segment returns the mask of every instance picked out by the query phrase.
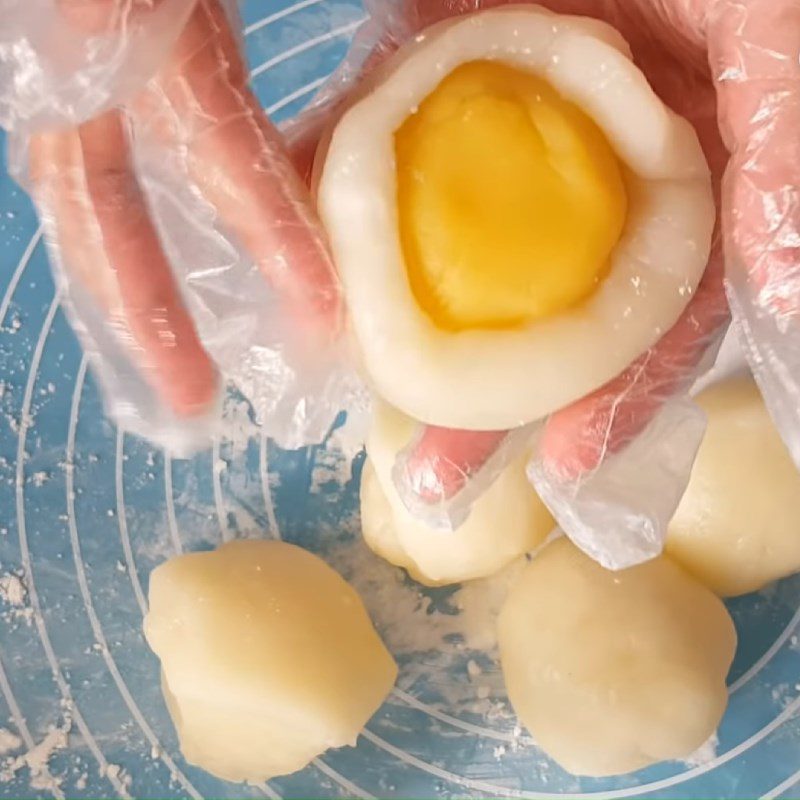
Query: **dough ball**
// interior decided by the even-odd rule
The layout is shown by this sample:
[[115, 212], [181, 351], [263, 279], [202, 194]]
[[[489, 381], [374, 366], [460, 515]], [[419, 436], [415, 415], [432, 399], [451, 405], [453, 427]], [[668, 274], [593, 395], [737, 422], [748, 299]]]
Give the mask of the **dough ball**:
[[211, 552], [187, 554], [170, 560], [152, 572], [149, 591], [150, 609], [143, 625], [147, 641], [161, 661], [164, 692], [186, 759], [223, 779], [234, 781], [260, 781], [299, 770], [328, 748], [355, 744], [360, 730], [381, 704], [395, 682], [397, 667], [376, 633], [357, 593], [332, 569], [313, 554], [291, 544], [275, 541], [236, 541]]
[[[360, 493], [362, 535], [366, 543], [372, 551], [390, 563], [405, 569], [414, 580], [436, 586], [436, 582], [422, 574], [401, 544], [397, 534], [394, 513], [378, 480], [372, 461], [367, 457], [362, 470]], [[440, 531], [429, 531], [428, 535], [440, 535]]]
[[544, 751], [571, 773], [590, 776], [606, 776], [629, 772], [663, 760], [685, 758], [703, 744], [718, 726], [727, 702], [725, 681], [736, 647], [736, 632], [722, 601], [665, 557], [619, 572], [607, 571], [563, 538], [551, 544], [526, 567], [500, 612], [498, 633], [502, 667], [510, 699], [520, 719]]
[[[427, 0], [416, 7], [476, 11], [441, 23], [410, 39], [363, 84], [319, 150], [318, 208], [341, 280], [363, 369], [376, 391], [404, 413], [431, 424], [476, 430], [502, 430], [540, 419], [600, 388], [646, 351], [679, 319], [707, 266], [716, 214], [707, 161], [692, 125], [666, 108], [632, 59], [627, 43], [613, 27], [594, 19], [554, 14], [530, 2], [480, 10], [477, 0]], [[612, 3], [571, 1], [559, 5], [601, 8]]]
[[708, 430], [699, 451], [687, 490], [669, 529], [667, 552], [710, 588], [722, 596], [734, 596], [757, 590], [772, 581], [800, 571], [800, 537], [797, 530], [797, 520], [800, 516], [800, 475], [776, 430], [753, 380], [747, 376], [718, 383], [701, 394], [697, 400], [708, 416]]
[[368, 458], [362, 475], [361, 496], [361, 516], [364, 539], [372, 550], [391, 563], [405, 568], [415, 580], [430, 585], [442, 585], [488, 576], [500, 570], [515, 558], [539, 545], [555, 527], [554, 521], [528, 481], [525, 472], [526, 456], [521, 457], [509, 465], [475, 504], [467, 520], [454, 531], [435, 530], [408, 513], [394, 486], [391, 473], [397, 453], [412, 439], [416, 422], [387, 404], [376, 402], [372, 426], [367, 441]]

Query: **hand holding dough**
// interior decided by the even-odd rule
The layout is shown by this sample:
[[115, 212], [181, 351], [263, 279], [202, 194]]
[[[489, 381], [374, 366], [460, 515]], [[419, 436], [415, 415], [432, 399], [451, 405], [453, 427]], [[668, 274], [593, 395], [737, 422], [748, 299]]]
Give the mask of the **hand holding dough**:
[[526, 456], [521, 456], [506, 468], [474, 505], [468, 519], [454, 531], [436, 530], [419, 521], [405, 508], [392, 479], [392, 468], [397, 454], [410, 440], [416, 428], [415, 421], [385, 403], [375, 401], [372, 426], [367, 441], [368, 460], [362, 473], [361, 496], [361, 514], [363, 537], [370, 548], [391, 563], [405, 568], [414, 579], [427, 585], [440, 585], [484, 577], [497, 572], [515, 558], [539, 545], [555, 526], [555, 522], [527, 479], [525, 472]]
[[214, 552], [194, 553], [171, 559], [153, 572], [150, 583], [150, 610], [143, 624], [147, 641], [161, 660], [164, 692], [186, 759], [223, 779], [257, 781], [296, 771], [328, 748], [355, 744], [360, 730], [381, 704], [396, 680], [397, 666], [377, 635], [356, 592], [317, 556], [285, 542], [251, 540], [227, 543]]
[[775, 580], [800, 571], [800, 534], [796, 526], [800, 513], [800, 476], [767, 411], [756, 384], [750, 377], [739, 377], [722, 382], [706, 390], [696, 400], [708, 416], [708, 430], [698, 453], [687, 490], [669, 528], [666, 552], [714, 591], [723, 596], [734, 596], [754, 591]]
[[607, 571], [563, 538], [550, 545], [529, 564], [513, 588], [498, 619], [501, 662], [509, 697], [516, 711], [539, 745], [568, 771], [581, 775], [606, 776], [632, 771], [663, 760], [684, 758], [697, 749], [716, 729], [727, 703], [725, 680], [736, 647], [736, 632], [722, 601], [665, 557], [619, 572]]

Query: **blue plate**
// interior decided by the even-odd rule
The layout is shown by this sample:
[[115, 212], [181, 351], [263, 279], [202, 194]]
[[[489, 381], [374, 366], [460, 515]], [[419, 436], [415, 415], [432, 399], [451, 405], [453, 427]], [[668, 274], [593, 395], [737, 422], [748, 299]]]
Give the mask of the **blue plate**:
[[[800, 796], [800, 609], [800, 578], [787, 580], [761, 594], [730, 602], [741, 640], [730, 680], [730, 703], [715, 750], [693, 764], [667, 763], [620, 779], [575, 779], [545, 757], [516, 726], [492, 657], [473, 647], [492, 625], [478, 590], [422, 590], [365, 552], [358, 540], [357, 495], [361, 459], [346, 460], [332, 444], [295, 453], [281, 452], [252, 429], [245, 410], [232, 403], [228, 433], [210, 451], [188, 461], [173, 461], [147, 444], [115, 429], [103, 416], [101, 402], [77, 343], [58, 306], [35, 213], [25, 195], [4, 174], [0, 175], [0, 679], [0, 796], [5, 797], [434, 797], [589, 797], [714, 798]], [[157, 664], [140, 631], [150, 569], [175, 552], [215, 546], [222, 539], [257, 535], [280, 536], [322, 553], [356, 583], [402, 667], [398, 687], [364, 732], [357, 747], [327, 753], [302, 772], [257, 786], [227, 784], [184, 762], [160, 695]], [[342, 56], [364, 12], [357, 0], [245, 2], [246, 41], [258, 96], [278, 119], [297, 112]]]

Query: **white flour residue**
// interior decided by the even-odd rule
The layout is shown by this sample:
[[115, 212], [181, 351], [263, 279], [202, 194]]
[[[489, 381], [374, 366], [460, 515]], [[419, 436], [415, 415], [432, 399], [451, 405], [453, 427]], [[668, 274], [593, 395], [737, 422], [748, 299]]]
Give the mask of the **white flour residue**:
[[[390, 695], [389, 703], [405, 706], [421, 701], [426, 708], [504, 733], [509, 741], [493, 755], [498, 761], [533, 745], [531, 737], [524, 733], [507, 698], [499, 663], [496, 628], [497, 618], [510, 588], [528, 561], [524, 556], [494, 576], [456, 586], [428, 589], [411, 580], [404, 571], [374, 554], [364, 543], [360, 530], [360, 521], [356, 512], [350, 520], [341, 520], [331, 540], [326, 533], [319, 552], [359, 593], [375, 626], [400, 666], [396, 692]], [[350, 462], [344, 454], [321, 461], [325, 480], [335, 480], [343, 485], [352, 478]], [[538, 752], [531, 755], [539, 770], [547, 763]], [[443, 721], [445, 735], [459, 735], [458, 728], [451, 728]]]
[[14, 625], [23, 622], [27, 625], [32, 623], [33, 610], [27, 604], [27, 589], [21, 577], [13, 572], [9, 572], [0, 576], [0, 603], [4, 607], [1, 613], [3, 621], [10, 625]]
[[50, 473], [44, 470], [42, 470], [33, 473], [30, 477], [30, 481], [35, 487], [39, 488], [45, 484], [50, 478]]
[[434, 651], [445, 652], [463, 652], [469, 649], [491, 651], [496, 647], [495, 621], [513, 579], [524, 560], [487, 579], [469, 582], [453, 593], [449, 600], [454, 614], [434, 610], [433, 601], [418, 585], [407, 579], [403, 570], [389, 564], [371, 552], [360, 538], [338, 544], [325, 553], [326, 560], [343, 575], [360, 594], [376, 626], [381, 632], [389, 648], [397, 655]]
[[479, 650], [494, 651], [497, 645], [496, 628], [496, 620], [511, 587], [526, 564], [526, 559], [522, 557], [491, 577], [466, 583], [455, 595], [455, 601], [460, 613], [458, 617], [465, 640], [469, 647]]
[[116, 764], [111, 763], [106, 766], [103, 775], [113, 782], [118, 782], [127, 788], [131, 785], [132, 781], [131, 777], [123, 768]]
[[799, 685], [792, 682], [784, 682], [773, 687], [771, 691], [771, 698], [773, 703], [780, 708], [784, 709], [790, 705], [795, 700]]
[[22, 745], [22, 740], [10, 731], [4, 728], [0, 728], [0, 755], [4, 755], [14, 750], [19, 749]]
[[156, 564], [166, 560], [175, 554], [167, 523], [159, 519], [154, 522], [150, 522], [150, 527], [155, 533], [147, 538], [136, 535], [136, 530], [141, 523], [137, 520], [131, 538], [135, 556], [138, 559]]
[[24, 606], [27, 594], [26, 588], [21, 578], [14, 573], [8, 573], [0, 577], [0, 600], [9, 605], [16, 608]]
[[[156, 565], [175, 555], [175, 548], [168, 521], [162, 518], [159, 512], [159, 516], [140, 514], [138, 518], [132, 515], [133, 523], [129, 522], [131, 543], [136, 561], [149, 562]], [[205, 521], [201, 520], [192, 526], [182, 526], [179, 531], [180, 540], [185, 551], [207, 549], [219, 544], [219, 526], [213, 506], [198, 505], [193, 489], [189, 488], [175, 497], [176, 505], [188, 506], [205, 517]], [[137, 533], [149, 527], [148, 536], [143, 536]]]
[[[407, 578], [406, 573], [372, 553], [357, 533], [357, 539], [337, 543], [324, 553], [326, 560], [345, 577], [359, 593], [376, 627], [400, 666], [398, 689], [415, 697], [424, 697], [427, 704], [446, 714], [466, 717], [496, 730], [518, 731], [507, 748], [512, 751], [532, 743], [516, 724], [516, 717], [507, 699], [497, 653], [496, 620], [511, 584], [527, 560], [523, 558], [491, 578], [469, 582], [449, 593], [445, 590], [430, 592]], [[401, 695], [391, 697], [391, 702], [406, 703]], [[437, 598], [446, 594], [444, 603]]]
[[[42, 739], [25, 753], [6, 758], [0, 765], [0, 782], [7, 782], [11, 780], [23, 769], [27, 769], [30, 776], [29, 784], [31, 789], [38, 791], [44, 791], [54, 793], [61, 785], [64, 778], [50, 774], [49, 761], [56, 751], [66, 749], [69, 743], [69, 733], [71, 729], [72, 722], [70, 714], [65, 714], [60, 725], [50, 725]], [[20, 739], [7, 731], [5, 732], [17, 742], [15, 749], [21, 745]]]
[[690, 767], [700, 766], [708, 763], [715, 759], [717, 754], [718, 741], [718, 737], [716, 731], [704, 744], [682, 762]]
[[329, 441], [328, 446], [317, 451], [311, 475], [310, 493], [318, 493], [324, 489], [341, 488], [348, 482], [351, 476], [352, 460], [344, 451], [335, 446]]
[[223, 416], [220, 422], [219, 433], [220, 441], [224, 441], [231, 449], [233, 455], [241, 454], [245, 452], [252, 441], [260, 436], [261, 430], [252, 416], [253, 412], [252, 408], [246, 400], [229, 394], [225, 399]]

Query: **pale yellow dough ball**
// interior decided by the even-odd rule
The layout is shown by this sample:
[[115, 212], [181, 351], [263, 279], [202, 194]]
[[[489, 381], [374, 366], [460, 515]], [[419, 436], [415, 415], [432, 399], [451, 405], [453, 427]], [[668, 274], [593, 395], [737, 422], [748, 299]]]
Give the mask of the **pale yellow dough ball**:
[[684, 758], [701, 746], [716, 729], [727, 703], [725, 680], [736, 646], [735, 626], [720, 599], [665, 557], [619, 572], [607, 571], [563, 538], [545, 548], [524, 570], [501, 611], [498, 628], [501, 662], [509, 697], [520, 719], [544, 751], [571, 773], [590, 776], [606, 776], [629, 772], [663, 760]]
[[397, 667], [379, 638], [356, 592], [317, 556], [291, 544], [274, 541], [236, 541], [211, 552], [187, 554], [170, 560], [152, 572], [149, 591], [150, 609], [144, 624], [146, 639], [161, 661], [164, 693], [186, 759], [222, 779], [258, 781], [299, 770], [328, 748], [355, 744], [359, 731], [381, 704], [395, 682]]
[[385, 403], [376, 402], [371, 430], [367, 442], [368, 459], [362, 473], [361, 496], [361, 520], [364, 539], [371, 549], [389, 562], [406, 569], [415, 580], [430, 585], [441, 585], [485, 577], [498, 571], [514, 559], [539, 545], [555, 527], [553, 519], [531, 486], [525, 474], [526, 457], [520, 457], [510, 464], [474, 505], [468, 518], [454, 531], [437, 530], [416, 519], [405, 507], [394, 486], [391, 473], [396, 456], [410, 440], [415, 429], [416, 422]]
[[770, 582], [800, 570], [800, 534], [797, 529], [800, 516], [800, 476], [777, 432], [754, 382], [748, 376], [721, 382], [704, 392], [696, 399], [708, 416], [708, 430], [699, 451], [686, 493], [669, 528], [667, 552], [714, 591], [723, 596], [734, 596], [757, 590]]

